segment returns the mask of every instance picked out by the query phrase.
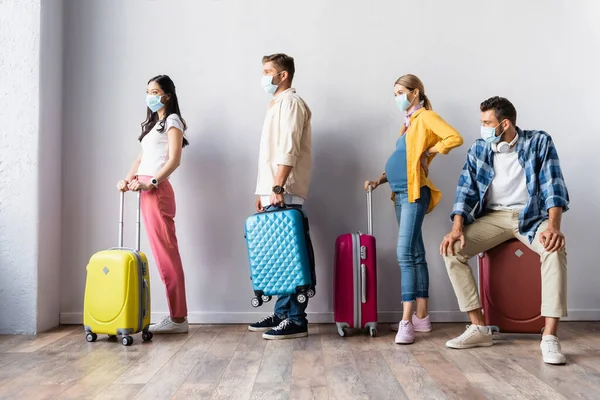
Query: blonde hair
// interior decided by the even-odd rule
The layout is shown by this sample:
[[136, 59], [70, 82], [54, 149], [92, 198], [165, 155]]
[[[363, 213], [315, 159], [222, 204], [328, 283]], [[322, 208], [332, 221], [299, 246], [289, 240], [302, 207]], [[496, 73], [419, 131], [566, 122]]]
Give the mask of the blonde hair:
[[397, 79], [394, 85], [401, 85], [405, 87], [410, 91], [415, 91], [413, 90], [418, 89], [419, 93], [419, 100], [423, 103], [423, 107], [428, 110], [432, 109], [431, 103], [425, 93], [425, 89], [423, 84], [421, 80], [416, 76], [412, 74], [406, 74]]

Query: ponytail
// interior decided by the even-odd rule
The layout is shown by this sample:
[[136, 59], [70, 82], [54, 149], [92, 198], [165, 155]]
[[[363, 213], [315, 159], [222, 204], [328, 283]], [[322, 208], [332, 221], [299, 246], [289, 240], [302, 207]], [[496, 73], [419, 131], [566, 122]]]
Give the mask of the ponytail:
[[423, 92], [420, 97], [424, 108], [428, 110], [432, 110], [431, 102], [430, 101], [427, 96]]

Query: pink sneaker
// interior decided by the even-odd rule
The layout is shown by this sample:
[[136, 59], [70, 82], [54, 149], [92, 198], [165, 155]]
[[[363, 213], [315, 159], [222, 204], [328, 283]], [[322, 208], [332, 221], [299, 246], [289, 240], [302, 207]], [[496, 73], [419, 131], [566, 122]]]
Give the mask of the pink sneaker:
[[415, 337], [415, 333], [414, 328], [412, 323], [408, 321], [402, 320], [399, 324], [399, 328], [395, 338], [395, 344], [413, 344]]
[[417, 332], [431, 332], [432, 328], [429, 315], [428, 314], [425, 318], [421, 319], [417, 317], [416, 313], [412, 315], [412, 323], [414, 327], [414, 331]]

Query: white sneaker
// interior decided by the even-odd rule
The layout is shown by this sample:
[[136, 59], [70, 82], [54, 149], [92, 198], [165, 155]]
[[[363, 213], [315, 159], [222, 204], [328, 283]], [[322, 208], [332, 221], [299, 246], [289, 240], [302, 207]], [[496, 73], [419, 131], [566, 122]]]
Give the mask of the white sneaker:
[[492, 346], [493, 344], [492, 332], [490, 328], [486, 326], [467, 325], [465, 332], [458, 337], [445, 342], [447, 347], [457, 349], [465, 349], [479, 347]]
[[[427, 333], [432, 331], [432, 328], [429, 315], [428, 315], [423, 319], [419, 319], [415, 313], [413, 313], [411, 321], [414, 327], [414, 332], [420, 332]], [[390, 330], [396, 332], [398, 331], [399, 327], [399, 323], [395, 323], [390, 325]]]
[[562, 352], [559, 340], [556, 336], [550, 335], [546, 335], [542, 337], [540, 345], [543, 357], [543, 361], [548, 364], [559, 365], [566, 363], [566, 357]]
[[188, 333], [189, 327], [188, 323], [187, 318], [181, 323], [177, 323], [173, 322], [169, 316], [163, 318], [160, 322], [156, 324], [150, 325], [149, 331], [155, 334], [170, 333]]

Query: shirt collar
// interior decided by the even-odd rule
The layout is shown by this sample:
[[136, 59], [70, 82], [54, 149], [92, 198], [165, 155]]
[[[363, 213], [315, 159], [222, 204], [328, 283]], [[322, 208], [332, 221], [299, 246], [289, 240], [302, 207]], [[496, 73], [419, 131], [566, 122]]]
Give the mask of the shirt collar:
[[408, 128], [409, 125], [413, 118], [415, 118], [425, 109], [419, 104], [416, 109], [405, 115], [405, 120], [404, 125]]
[[290, 93], [295, 93], [296, 91], [296, 89], [292, 87], [291, 87], [279, 93], [275, 96], [273, 97], [272, 101], [275, 102], [279, 101], [282, 98], [286, 95]]
[[518, 154], [521, 151], [524, 145], [525, 141], [525, 136], [523, 131], [517, 126], [516, 128], [516, 132], [519, 137], [515, 146], [515, 150]]

